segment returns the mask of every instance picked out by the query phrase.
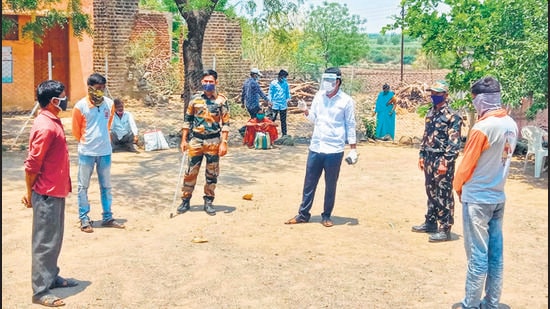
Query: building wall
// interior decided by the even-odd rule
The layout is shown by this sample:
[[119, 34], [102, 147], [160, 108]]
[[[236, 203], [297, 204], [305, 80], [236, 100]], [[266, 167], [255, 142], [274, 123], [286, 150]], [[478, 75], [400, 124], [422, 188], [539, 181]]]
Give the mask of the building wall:
[[[80, 99], [87, 95], [87, 87], [86, 82], [89, 75], [93, 73], [93, 61], [92, 57], [93, 43], [93, 39], [89, 34], [84, 34], [81, 40], [71, 35], [73, 31], [72, 27], [69, 31], [69, 74], [71, 89], [71, 97], [72, 103], [71, 107]], [[82, 11], [92, 17], [93, 15], [93, 0], [82, 0]]]
[[[30, 20], [30, 16], [19, 15], [19, 40], [15, 41], [7, 40], [2, 40], [2, 46], [11, 46], [13, 55], [13, 83], [2, 83], [2, 112], [31, 111], [36, 103], [35, 97], [34, 64], [34, 44], [32, 40], [23, 38], [21, 31], [22, 27]], [[71, 90], [70, 105], [85, 95], [87, 91], [86, 82], [87, 77], [92, 73], [92, 48], [93, 40], [89, 35], [85, 34], [80, 39], [72, 35], [72, 29], [69, 29], [69, 38], [68, 42], [69, 48], [69, 77]], [[93, 0], [82, 0], [82, 10], [91, 16], [93, 8], [92, 5]], [[62, 9], [67, 5], [58, 4], [58, 8]]]
[[137, 40], [146, 33], [154, 33], [154, 50], [150, 52], [157, 57], [167, 60], [170, 60], [171, 54], [171, 44], [172, 18], [171, 14], [141, 10], [135, 15], [135, 20], [129, 40], [133, 41]]
[[[83, 0], [82, 5], [83, 11], [93, 17], [94, 39], [84, 33], [82, 40], [70, 35], [69, 40], [69, 51], [71, 95], [70, 102], [75, 102], [87, 94], [86, 80], [91, 73], [97, 72], [106, 76], [109, 94], [114, 97], [125, 94], [134, 86], [135, 81], [129, 79], [129, 63], [127, 57], [129, 42], [141, 33], [152, 30], [156, 33], [155, 54], [170, 59], [172, 21], [170, 16], [159, 12], [138, 11], [138, 0]], [[238, 21], [228, 19], [223, 13], [213, 12], [205, 33], [202, 58], [205, 68], [214, 68], [218, 71], [221, 91], [237, 94], [244, 80], [248, 77], [251, 66], [249, 61], [242, 59], [241, 42], [242, 33]], [[2, 111], [29, 111], [35, 106], [33, 54], [33, 41], [20, 39], [19, 41], [2, 41], [2, 46], [13, 46], [13, 57], [14, 83], [2, 83]], [[28, 16], [20, 16], [20, 29], [29, 18]]]
[[510, 116], [515, 120], [518, 126], [521, 136], [521, 129], [525, 126], [532, 125], [540, 127], [548, 131], [548, 109], [542, 110], [537, 113], [534, 120], [527, 120], [526, 116], [526, 112], [532, 104], [532, 100], [529, 98], [523, 98], [521, 106], [513, 109], [509, 112]]
[[23, 25], [29, 21], [31, 17], [25, 16], [20, 16], [19, 21], [19, 40], [15, 41], [11, 40], [2, 40], [2, 47], [12, 47], [12, 57], [13, 61], [12, 65], [13, 79], [13, 83], [2, 83], [2, 112], [8, 110], [12, 111], [25, 110], [30, 110], [34, 107], [35, 103], [34, 74], [34, 66], [33, 62], [34, 58], [34, 43], [28, 39], [23, 39], [21, 31]]
[[202, 55], [203, 65], [205, 69], [214, 68], [218, 73], [220, 91], [232, 97], [240, 93], [242, 85], [245, 79], [249, 77], [251, 66], [250, 60], [242, 59], [242, 51], [241, 47], [242, 37], [242, 31], [238, 21], [229, 19], [222, 12], [213, 12], [207, 26], [203, 42], [203, 50]]
[[138, 0], [95, 0], [93, 4], [93, 11], [95, 34], [93, 45], [93, 70], [107, 77], [107, 86], [108, 92], [112, 97], [119, 96], [127, 86], [128, 65], [127, 58], [127, 50], [129, 41], [138, 11]]

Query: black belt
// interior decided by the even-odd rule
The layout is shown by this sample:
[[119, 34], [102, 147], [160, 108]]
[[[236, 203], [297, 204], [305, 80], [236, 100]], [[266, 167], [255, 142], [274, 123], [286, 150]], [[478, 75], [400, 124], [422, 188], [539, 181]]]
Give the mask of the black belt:
[[201, 133], [192, 132], [192, 137], [198, 138], [201, 139], [207, 139], [220, 137], [220, 133], [219, 132], [210, 134], [199, 134]]

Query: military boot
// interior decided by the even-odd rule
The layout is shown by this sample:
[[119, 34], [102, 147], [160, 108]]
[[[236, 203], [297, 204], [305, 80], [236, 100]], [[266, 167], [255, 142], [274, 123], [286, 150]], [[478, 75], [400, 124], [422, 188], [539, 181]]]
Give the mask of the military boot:
[[183, 198], [182, 201], [182, 203], [178, 206], [177, 211], [178, 214], [182, 214], [186, 212], [190, 209], [190, 198]]
[[427, 217], [425, 221], [423, 224], [415, 226], [413, 226], [411, 230], [414, 232], [423, 233], [433, 233], [437, 232], [438, 227], [437, 226], [437, 222], [430, 222]]
[[204, 210], [207, 214], [212, 216], [216, 215], [216, 211], [212, 204], [212, 203], [214, 199], [213, 197], [205, 196], [204, 197]]
[[429, 242], [440, 242], [447, 241], [451, 240], [451, 228], [449, 227], [447, 228], [440, 228], [439, 231], [429, 236]]

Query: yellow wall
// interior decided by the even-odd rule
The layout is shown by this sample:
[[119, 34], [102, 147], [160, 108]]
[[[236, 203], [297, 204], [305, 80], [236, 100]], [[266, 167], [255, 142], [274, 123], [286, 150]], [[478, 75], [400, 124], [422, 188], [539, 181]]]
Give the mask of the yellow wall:
[[[34, 81], [33, 50], [34, 45], [32, 41], [27, 39], [23, 39], [20, 31], [18, 41], [8, 40], [2, 40], [2, 46], [11, 46], [13, 63], [12, 67], [13, 79], [13, 83], [2, 83], [2, 112], [7, 110], [11, 111], [24, 110], [30, 110], [34, 107], [35, 97]], [[26, 16], [21, 16], [19, 20], [20, 28], [31, 19]]]
[[[70, 109], [79, 100], [87, 94], [87, 87], [86, 83], [87, 79], [93, 72], [93, 38], [86, 34], [82, 35], [82, 41], [72, 35], [72, 26], [69, 32], [69, 56], [70, 62], [69, 73], [71, 92], [71, 96], [69, 104]], [[82, 0], [82, 11], [90, 16], [91, 21], [93, 25], [93, 0]]]
[[[22, 26], [30, 20], [30, 16], [20, 16], [19, 21], [19, 41], [2, 40], [2, 46], [11, 46], [13, 59], [13, 83], [2, 83], [2, 112], [13, 111], [31, 111], [35, 104], [34, 73], [34, 43], [29, 39], [23, 39], [21, 32]], [[82, 40], [72, 35], [72, 26], [69, 30], [69, 71], [70, 89], [69, 108], [71, 108], [78, 100], [86, 95], [87, 90], [86, 81], [88, 76], [93, 73], [93, 38], [86, 34], [82, 35]], [[84, 0], [82, 3], [83, 12], [93, 18], [93, 0]]]

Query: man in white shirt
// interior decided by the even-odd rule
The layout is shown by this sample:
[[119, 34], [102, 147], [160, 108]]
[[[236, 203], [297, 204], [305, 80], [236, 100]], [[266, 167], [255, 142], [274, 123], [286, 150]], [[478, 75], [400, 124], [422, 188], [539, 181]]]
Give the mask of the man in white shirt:
[[130, 112], [124, 111], [124, 104], [122, 100], [118, 98], [114, 99], [115, 113], [112, 124], [111, 131], [111, 140], [113, 151], [114, 152], [118, 149], [125, 149], [131, 152], [139, 153], [139, 151], [135, 148], [134, 144], [138, 142], [138, 130], [134, 120], [133, 116]]
[[324, 227], [332, 227], [331, 213], [334, 207], [337, 184], [346, 142], [350, 145], [351, 150], [345, 160], [349, 164], [356, 164], [358, 157], [356, 150], [356, 138], [355, 103], [351, 97], [340, 89], [342, 82], [340, 69], [332, 67], [325, 70], [322, 76], [321, 87], [313, 99], [310, 110], [306, 109], [304, 114], [310, 122], [314, 123], [314, 128], [309, 148], [303, 191], [302, 201], [297, 215], [284, 223], [287, 224], [295, 224], [309, 222], [311, 216], [310, 212], [318, 183], [323, 171], [325, 174], [324, 210], [321, 216], [321, 222]]

